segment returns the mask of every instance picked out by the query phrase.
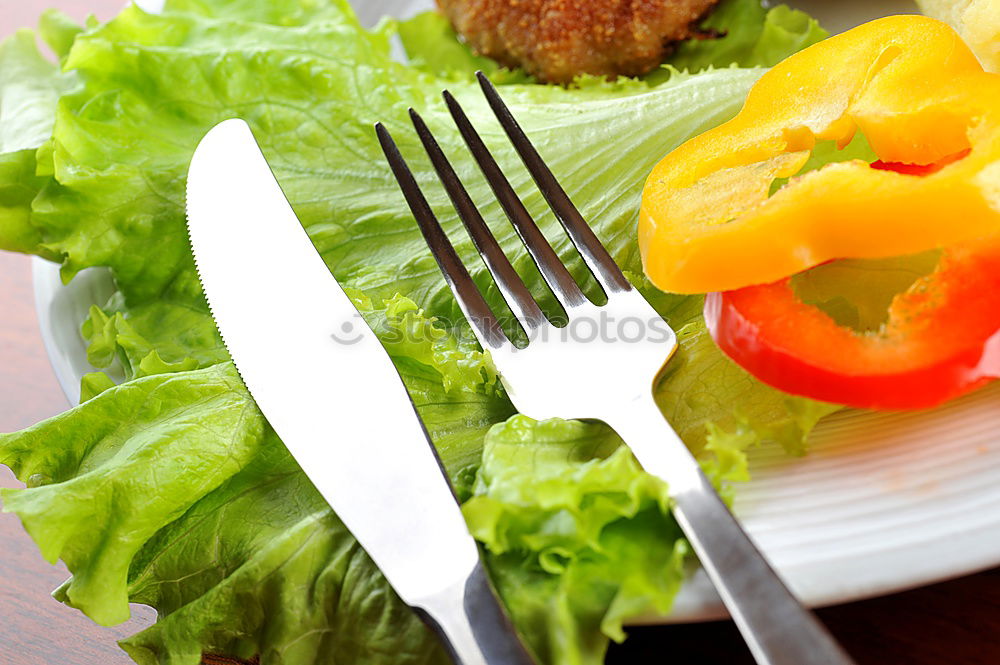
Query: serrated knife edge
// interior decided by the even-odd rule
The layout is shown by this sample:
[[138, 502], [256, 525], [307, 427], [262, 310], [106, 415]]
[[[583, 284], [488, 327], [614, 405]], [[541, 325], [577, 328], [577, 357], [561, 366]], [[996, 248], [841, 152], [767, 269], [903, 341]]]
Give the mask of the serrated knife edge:
[[[406, 603], [421, 607], [443, 587], [460, 583], [478, 563], [478, 553], [436, 459], [429, 447], [405, 387], [385, 351], [319, 256], [284, 196], [250, 130], [242, 120], [228, 120], [213, 128], [200, 143], [189, 170], [187, 205], [189, 233], [197, 269], [220, 332], [251, 395], [318, 490], [361, 543]], [[333, 340], [347, 322], [355, 325], [358, 341], [348, 345]]]

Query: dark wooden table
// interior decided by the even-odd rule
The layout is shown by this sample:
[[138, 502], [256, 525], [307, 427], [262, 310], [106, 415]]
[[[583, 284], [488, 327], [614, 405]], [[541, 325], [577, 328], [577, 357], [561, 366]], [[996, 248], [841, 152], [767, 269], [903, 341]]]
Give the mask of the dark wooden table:
[[[819, 614], [862, 665], [1000, 665], [1000, 569], [896, 595], [822, 610]], [[136, 606], [131, 622], [111, 629], [96, 626], [79, 613], [56, 602], [47, 594], [68, 575], [63, 567], [46, 565], [14, 515], [0, 515], [0, 665], [127, 665], [131, 662], [114, 642], [150, 624], [156, 617], [152, 609]], [[29, 259], [0, 252], [0, 431], [14, 431], [68, 408], [42, 348], [33, 306]], [[634, 629], [626, 646], [614, 648], [608, 662], [616, 665], [671, 662], [680, 665], [748, 665], [752, 662], [730, 622]], [[92, 11], [102, 18], [111, 15], [124, 0], [0, 0], [0, 35], [31, 24], [44, 7], [57, 6], [80, 18]], [[0, 467], [0, 486], [17, 486], [6, 467]]]

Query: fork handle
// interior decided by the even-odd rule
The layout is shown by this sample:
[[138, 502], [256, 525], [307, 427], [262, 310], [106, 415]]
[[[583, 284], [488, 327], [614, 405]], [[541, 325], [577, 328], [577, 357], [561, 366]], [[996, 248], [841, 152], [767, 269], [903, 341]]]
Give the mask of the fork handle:
[[751, 540], [716, 492], [683, 442], [666, 421], [650, 395], [640, 398], [607, 422], [622, 436], [646, 471], [666, 481], [675, 503], [673, 513], [759, 665], [850, 665], [854, 662], [811, 611], [804, 607], [786, 586]]

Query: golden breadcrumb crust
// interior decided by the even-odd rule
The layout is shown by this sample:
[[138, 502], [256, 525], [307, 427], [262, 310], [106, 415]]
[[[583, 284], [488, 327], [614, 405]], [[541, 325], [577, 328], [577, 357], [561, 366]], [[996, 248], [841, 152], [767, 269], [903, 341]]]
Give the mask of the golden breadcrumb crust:
[[694, 23], [714, 6], [718, 0], [437, 0], [440, 8], [473, 49], [509, 67], [522, 67], [545, 82], [567, 83], [580, 74], [637, 76], [646, 73], [661, 63], [673, 43], [692, 36]]

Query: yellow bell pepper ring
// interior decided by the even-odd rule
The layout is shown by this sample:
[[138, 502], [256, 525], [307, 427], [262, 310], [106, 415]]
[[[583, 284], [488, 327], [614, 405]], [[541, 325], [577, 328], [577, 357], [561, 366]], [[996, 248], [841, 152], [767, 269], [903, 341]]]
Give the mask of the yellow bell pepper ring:
[[[835, 258], [878, 258], [918, 252], [1000, 232], [1000, 75], [987, 73], [952, 28], [939, 21], [921, 16], [894, 16], [869, 23], [805, 49], [769, 70], [754, 86], [737, 117], [679, 146], [654, 168], [643, 189], [638, 238], [646, 274], [661, 290], [680, 293], [723, 291], [772, 282]], [[882, 163], [937, 167], [885, 170], [858, 159], [834, 163], [796, 177], [818, 141], [835, 141], [842, 149], [860, 130]], [[791, 178], [787, 184], [768, 196], [776, 178]]]

